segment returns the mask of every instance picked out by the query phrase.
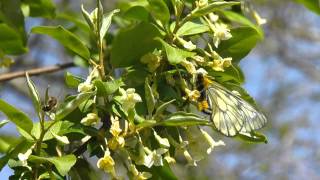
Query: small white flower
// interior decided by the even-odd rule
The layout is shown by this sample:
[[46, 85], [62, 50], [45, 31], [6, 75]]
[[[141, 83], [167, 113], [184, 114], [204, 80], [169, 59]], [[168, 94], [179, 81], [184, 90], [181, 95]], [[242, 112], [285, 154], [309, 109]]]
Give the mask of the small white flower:
[[205, 139], [209, 145], [208, 149], [207, 150], [207, 154], [210, 154], [212, 151], [214, 147], [219, 146], [223, 146], [226, 144], [223, 141], [219, 140], [218, 142], [214, 141], [212, 137], [205, 131], [201, 129], [200, 130]]
[[128, 112], [128, 110], [133, 109], [136, 103], [138, 102], [142, 102], [142, 100], [139, 94], [135, 93], [135, 89], [134, 88], [130, 88], [125, 91], [124, 89], [120, 88], [120, 92], [122, 95], [120, 98], [121, 103], [122, 101], [122, 107], [124, 111]]
[[170, 164], [172, 164], [176, 163], [176, 160], [172, 157], [170, 156], [169, 152], [166, 152], [165, 155], [164, 159]]
[[50, 130], [51, 133], [54, 137], [56, 139], [60, 142], [64, 144], [70, 144], [70, 143], [67, 137], [65, 136], [60, 136]]
[[135, 165], [134, 164], [130, 164], [129, 167], [129, 171], [133, 174], [134, 178], [132, 179], [137, 180], [143, 180], [148, 179], [152, 177], [152, 176], [153, 175], [148, 172], [140, 172], [137, 170]]
[[[152, 160], [152, 156], [150, 156], [146, 154], [146, 150], [142, 143], [141, 144], [141, 139], [139, 139], [140, 143], [139, 141], [139, 155], [136, 160], [135, 158], [135, 163], [138, 165], [146, 165], [144, 166], [151, 168], [153, 164]], [[149, 153], [152, 151], [148, 151]]]
[[187, 88], [185, 88], [186, 97], [183, 98], [185, 99], [189, 99], [190, 101], [194, 101], [194, 102], [198, 100], [200, 96], [200, 92], [197, 90], [190, 90]]
[[87, 126], [91, 126], [95, 125], [100, 122], [100, 117], [95, 113], [88, 113], [86, 117], [82, 118], [81, 122], [82, 124]]
[[150, 150], [146, 147], [144, 148], [146, 152], [148, 157], [147, 159], [151, 160], [149, 162], [149, 163], [147, 167], [149, 167], [149, 168], [154, 165], [155, 166], [163, 166], [163, 161], [162, 154], [166, 153], [169, 150], [164, 148], [159, 148], [155, 150], [152, 151]]
[[95, 85], [91, 84], [91, 82], [86, 81], [84, 82], [79, 84], [78, 87], [78, 92], [87, 92], [93, 89], [94, 86]]
[[201, 68], [200, 67], [197, 71], [197, 74], [201, 74], [205, 76], [206, 75], [208, 75], [208, 73], [205, 69]]
[[114, 136], [118, 136], [122, 131], [121, 127], [120, 126], [120, 122], [118, 117], [116, 116], [111, 116], [111, 126], [109, 132]]
[[212, 55], [214, 59], [213, 61], [208, 63], [207, 65], [211, 67], [213, 70], [218, 71], [224, 72], [224, 68], [227, 68], [231, 66], [232, 64], [232, 57], [223, 58], [218, 54], [215, 52], [214, 51]]
[[18, 154], [18, 158], [22, 163], [23, 166], [27, 166], [27, 161], [29, 157], [32, 153], [32, 148], [28, 149], [25, 153], [20, 153]]
[[199, 0], [197, 1], [196, 2], [196, 6], [200, 8], [204, 7], [208, 5], [208, 0]]
[[85, 82], [80, 83], [78, 86], [78, 92], [86, 92], [90, 91], [94, 88], [94, 84], [93, 86], [92, 81], [93, 79], [98, 77], [99, 75], [97, 68], [94, 68], [91, 72], [87, 78]]
[[105, 152], [104, 157], [99, 159], [97, 163], [97, 167], [100, 169], [104, 170], [107, 173], [112, 174], [110, 175], [114, 178], [117, 177], [115, 170], [115, 162], [111, 156], [110, 153], [110, 152], [108, 148]]
[[181, 63], [181, 65], [185, 67], [187, 71], [191, 74], [196, 74], [196, 68], [194, 64], [193, 63], [186, 60], [183, 60]]
[[212, 22], [216, 22], [219, 18], [219, 16], [213, 13], [209, 13], [209, 18], [211, 21]]
[[188, 41], [182, 45], [184, 46], [182, 47], [186, 48], [186, 49], [191, 51], [196, 49], [198, 47], [190, 41]]
[[188, 165], [191, 166], [197, 166], [197, 164], [195, 160], [193, 160], [193, 159], [188, 151], [185, 149], [183, 152], [183, 153], [185, 157], [188, 162]]
[[231, 32], [230, 34], [230, 29], [225, 24], [221, 23], [215, 23], [213, 27], [214, 35], [213, 40], [215, 47], [218, 47], [219, 43], [220, 45], [221, 40], [227, 40], [231, 38], [232, 36]]
[[147, 64], [148, 68], [148, 69], [150, 72], [154, 72], [160, 65], [161, 60], [162, 58], [159, 54], [153, 53], [148, 53], [144, 55], [143, 55], [140, 60], [143, 64]]
[[261, 16], [255, 11], [253, 11], [253, 15], [256, 21], [259, 26], [267, 23], [267, 20], [265, 18], [261, 18]]
[[201, 56], [197, 55], [193, 57], [192, 57], [196, 62], [200, 63], [204, 63], [205, 62], [205, 58]]
[[196, 45], [191, 42], [193, 41], [185, 41], [183, 38], [177, 37], [178, 40], [181, 45], [186, 49], [190, 51], [194, 50], [198, 47]]
[[165, 148], [169, 148], [170, 146], [169, 140], [167, 138], [163, 138], [159, 136], [156, 132], [157, 131], [154, 131], [154, 135], [156, 139], [159, 143], [161, 147]]

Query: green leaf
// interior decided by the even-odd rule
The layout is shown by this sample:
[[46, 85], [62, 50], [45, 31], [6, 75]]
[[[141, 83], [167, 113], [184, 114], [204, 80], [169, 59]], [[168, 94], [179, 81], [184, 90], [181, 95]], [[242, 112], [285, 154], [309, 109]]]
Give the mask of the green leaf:
[[16, 158], [19, 153], [24, 153], [35, 143], [33, 142], [27, 141], [26, 139], [22, 138], [20, 138], [16, 143], [12, 143], [9, 149], [5, 155], [0, 158], [0, 172], [5, 165], [6, 165], [9, 160], [9, 159]]
[[0, 154], [3, 154], [9, 151], [7, 150], [10, 150], [10, 147], [12, 147], [17, 144], [18, 140], [19, 140], [16, 136], [4, 134], [0, 134]]
[[209, 31], [209, 27], [207, 25], [194, 23], [190, 21], [188, 21], [179, 28], [176, 34], [178, 36], [183, 36], [194, 35], [202, 33]]
[[31, 130], [32, 130], [33, 124], [32, 120], [24, 113], [12, 106], [4, 101], [0, 99], [0, 111], [1, 111], [7, 116], [10, 121], [14, 123], [17, 127], [29, 134], [30, 134]]
[[262, 134], [255, 131], [254, 131], [250, 133], [246, 133], [240, 132], [236, 137], [242, 140], [253, 143], [263, 143], [267, 144], [268, 142], [268, 140], [266, 136]]
[[57, 13], [56, 19], [63, 20], [63, 21], [72, 22], [75, 26], [75, 28], [78, 28], [82, 30], [87, 33], [88, 32], [90, 32], [90, 27], [88, 27], [88, 25], [83, 20], [79, 18], [77, 14], [73, 14], [72, 12], [68, 12], [62, 13], [61, 11], [58, 15]]
[[2, 51], [6, 54], [10, 54], [15, 55], [21, 54], [27, 52], [27, 50], [24, 44], [24, 41], [20, 34], [16, 31], [8, 26], [7, 24], [1, 23], [0, 24], [0, 51]]
[[203, 125], [208, 125], [209, 123], [209, 121], [208, 120], [198, 116], [198, 115], [191, 113], [181, 112], [177, 112], [172, 114], [164, 120], [160, 122], [156, 123], [159, 125], [168, 126], [186, 126]]
[[[51, 132], [58, 134], [60, 131], [62, 123], [60, 120], [59, 122], [53, 121], [47, 121], [49, 122], [45, 122], [44, 125], [45, 129], [48, 129], [43, 138], [43, 141], [46, 141], [54, 138]], [[41, 126], [39, 122], [37, 123], [35, 123], [31, 132], [32, 135], [37, 139], [41, 138], [40, 137], [41, 131]], [[27, 137], [25, 137], [28, 139], [33, 140]], [[50, 129], [47, 128], [51, 127], [50, 128]]]
[[114, 93], [122, 86], [124, 86], [122, 79], [112, 80], [105, 82], [102, 81], [98, 79], [94, 81], [94, 85], [97, 87], [97, 95], [100, 96], [105, 96], [110, 95]]
[[64, 75], [66, 85], [71, 88], [75, 88], [78, 87], [78, 86], [80, 83], [86, 81], [82, 78], [74, 75], [69, 72], [66, 72]]
[[132, 87], [134, 88], [140, 86], [144, 87], [143, 86], [145, 78], [148, 76], [149, 72], [145, 69], [140, 66], [136, 66], [132, 68], [127, 68], [127, 74], [125, 74], [124, 79], [125, 83], [128, 87]]
[[254, 28], [259, 34], [262, 41], [264, 37], [264, 33], [261, 27], [253, 23], [248, 19], [246, 17], [232, 11], [222, 11], [224, 15], [225, 16], [230, 20], [235, 22], [238, 23]]
[[1, 128], [9, 122], [11, 121], [8, 120], [2, 120], [0, 123], [0, 128]]
[[156, 38], [163, 46], [166, 52], [167, 57], [170, 64], [174, 65], [178, 64], [184, 60], [189, 57], [192, 57], [196, 55], [196, 53], [187, 51], [177, 48], [173, 47], [167, 43], [163, 40], [159, 38]]
[[23, 2], [29, 6], [30, 11], [29, 15], [32, 17], [41, 17], [50, 18], [54, 18], [56, 14], [55, 13], [55, 4], [51, 1], [53, 0], [24, 0]]
[[85, 92], [77, 95], [74, 99], [69, 102], [64, 103], [59, 107], [57, 112], [56, 113], [55, 120], [60, 120], [62, 119], [74, 110], [82, 103], [89, 99], [91, 96], [95, 94], [95, 92]]
[[218, 53], [223, 57], [229, 57], [231, 56], [233, 60], [232, 59], [233, 63], [239, 63], [239, 61], [243, 58], [256, 46], [257, 42], [261, 39], [259, 34], [254, 28], [250, 27], [238, 27], [240, 28], [231, 29], [232, 38], [228, 40], [224, 41], [222, 41], [217, 50]]
[[[61, 121], [61, 124], [59, 132], [56, 133], [60, 135], [62, 135], [60, 136], [71, 133], [75, 133], [83, 135], [97, 136], [99, 135], [99, 131], [96, 128], [88, 126], [85, 126], [80, 123], [78, 122], [80, 121], [76, 121], [76, 123], [75, 123], [68, 121]], [[80, 140], [83, 136], [78, 136]]]
[[123, 67], [135, 65], [136, 63], [140, 61], [141, 56], [147, 53], [152, 51], [159, 46], [158, 42], [153, 38], [162, 36], [156, 27], [150, 23], [140, 23], [132, 28], [123, 30], [118, 33], [113, 41], [113, 45], [111, 51], [111, 62], [114, 67]]
[[83, 6], [83, 5], [82, 3], [81, 8], [82, 14], [85, 19], [91, 30], [94, 30], [95, 28], [95, 26], [91, 18], [90, 13], [85, 10]]
[[126, 19], [133, 20], [137, 20], [141, 21], [148, 22], [149, 18], [149, 13], [144, 7], [140, 6], [135, 6], [131, 8], [126, 11], [123, 16]]
[[[26, 45], [26, 39], [25, 26], [24, 17], [20, 7], [21, 4], [19, 0], [9, 0], [11, 1], [5, 0], [0, 0], [0, 22], [5, 24], [14, 31], [22, 43], [23, 47]], [[2, 35], [5, 36], [7, 36], [7, 34]]]
[[320, 15], [320, 6], [319, 1], [315, 0], [295, 0], [296, 2], [301, 4], [305, 6], [306, 8], [315, 13], [319, 15]]
[[26, 76], [29, 92], [30, 95], [35, 109], [35, 111], [38, 115], [39, 119], [40, 118], [41, 106], [41, 102], [38, 91], [37, 91], [36, 87], [30, 78], [27, 72], [26, 71]]
[[104, 16], [102, 20], [102, 23], [100, 31], [100, 42], [102, 42], [106, 34], [108, 29], [109, 29], [110, 25], [111, 25], [112, 17], [115, 13], [119, 12], [119, 9], [116, 9], [105, 15]]
[[136, 125], [136, 128], [139, 128], [152, 127], [156, 125], [157, 125], [156, 121], [152, 120], [145, 120]]
[[145, 81], [144, 89], [145, 91], [145, 96], [147, 107], [148, 112], [149, 116], [151, 116], [153, 112], [155, 106], [156, 100], [153, 94], [153, 93], [152, 89], [149, 84], [148, 78], [146, 78]]
[[48, 162], [53, 164], [61, 175], [63, 176], [67, 175], [67, 174], [70, 170], [75, 164], [77, 159], [76, 158], [72, 153], [71, 155], [67, 155], [59, 157], [42, 157], [31, 155], [30, 155], [28, 160], [31, 162], [38, 163], [48, 163]]
[[170, 13], [168, 8], [166, 4], [163, 0], [148, 0], [150, 10], [151, 14], [156, 18], [154, 19], [159, 19], [162, 23], [164, 25], [168, 23], [170, 19]]
[[81, 159], [79, 158], [76, 163], [73, 167], [68, 175], [69, 175], [72, 180], [95, 180], [104, 179], [100, 176], [102, 175], [96, 170], [96, 167], [95, 167], [85, 159]]
[[213, 76], [216, 81], [222, 83], [227, 82], [231, 82], [239, 85], [244, 83], [245, 79], [244, 75], [241, 69], [238, 65], [234, 65], [226, 69], [225, 70], [224, 72], [220, 72], [211, 70], [208, 71], [211, 76]]
[[162, 166], [152, 166], [152, 168], [150, 169], [152, 173], [152, 179], [174, 180], [178, 180], [178, 179], [175, 175], [171, 168], [170, 167], [168, 163], [164, 162], [164, 165]]
[[159, 117], [163, 112], [164, 111], [168, 108], [169, 105], [176, 101], [177, 100], [173, 99], [160, 105], [156, 110], [154, 117], [154, 119], [158, 120]]
[[87, 60], [91, 59], [90, 58], [90, 53], [88, 49], [83, 43], [76, 35], [62, 27], [63, 26], [52, 27], [54, 26], [40, 26], [36, 27], [33, 27], [31, 31], [32, 33], [43, 34], [47, 35], [55, 39], [61, 43], [62, 45], [76, 54], [82, 57]]
[[236, 5], [240, 5], [240, 2], [233, 1], [225, 2], [227, 1], [224, 1], [220, 2], [213, 2], [208, 5], [203, 7], [196, 10], [191, 14], [191, 18], [200, 17], [221, 9], [230, 7]]

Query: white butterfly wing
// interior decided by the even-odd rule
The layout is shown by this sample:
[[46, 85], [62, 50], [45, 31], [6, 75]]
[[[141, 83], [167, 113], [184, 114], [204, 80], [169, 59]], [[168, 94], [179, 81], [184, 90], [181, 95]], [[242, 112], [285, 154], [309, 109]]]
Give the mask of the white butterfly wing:
[[212, 113], [211, 117], [214, 124], [218, 131], [222, 133], [227, 136], [235, 136], [240, 132], [249, 133], [255, 130], [262, 128], [266, 124], [267, 120], [265, 116], [261, 113], [257, 111], [254, 107], [244, 100], [241, 97], [230, 91], [221, 85], [217, 83], [213, 82], [208, 89], [208, 99], [209, 103], [212, 108]]

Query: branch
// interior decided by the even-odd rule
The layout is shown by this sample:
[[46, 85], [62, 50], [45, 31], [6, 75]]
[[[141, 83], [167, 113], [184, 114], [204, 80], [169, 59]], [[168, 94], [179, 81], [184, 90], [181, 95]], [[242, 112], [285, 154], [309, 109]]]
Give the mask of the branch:
[[70, 63], [59, 64], [52, 66], [38, 68], [22, 71], [14, 72], [3, 74], [0, 75], [0, 82], [2, 82], [10, 80], [21, 77], [24, 77], [26, 72], [28, 72], [29, 76], [33, 76], [48, 73], [50, 73], [62, 70], [68, 68], [73, 67], [76, 65], [72, 62], [68, 62]]

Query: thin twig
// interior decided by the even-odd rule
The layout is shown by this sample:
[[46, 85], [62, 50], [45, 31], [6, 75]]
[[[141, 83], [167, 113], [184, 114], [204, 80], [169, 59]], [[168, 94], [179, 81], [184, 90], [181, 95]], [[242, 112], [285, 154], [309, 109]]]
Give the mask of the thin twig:
[[62, 70], [68, 68], [73, 67], [76, 65], [72, 62], [68, 62], [70, 63], [59, 64], [52, 66], [37, 68], [28, 70], [13, 72], [2, 74], [0, 76], [0, 82], [8, 81], [16, 78], [25, 77], [25, 73], [28, 72], [29, 76], [33, 76], [48, 73], [50, 73]]

